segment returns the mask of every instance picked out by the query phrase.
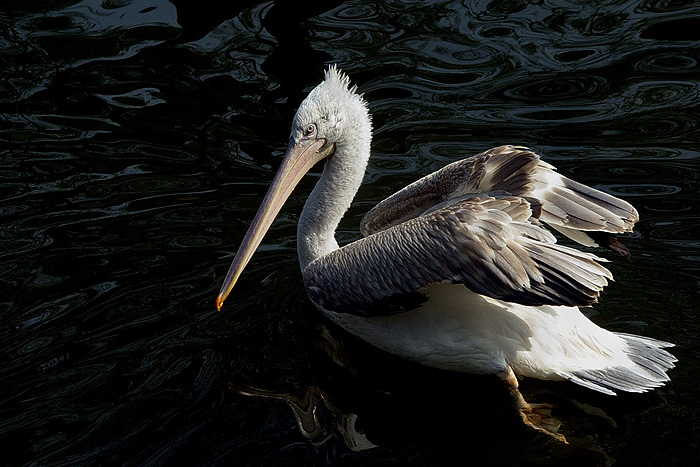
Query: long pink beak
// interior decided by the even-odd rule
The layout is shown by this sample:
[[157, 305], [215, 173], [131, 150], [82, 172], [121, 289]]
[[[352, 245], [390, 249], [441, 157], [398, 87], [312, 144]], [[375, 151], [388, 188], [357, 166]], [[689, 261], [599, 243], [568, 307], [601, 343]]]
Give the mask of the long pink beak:
[[295, 187], [304, 175], [319, 161], [331, 155], [334, 149], [333, 145], [326, 145], [326, 139], [317, 139], [296, 143], [290, 142], [280, 167], [262, 203], [239, 248], [229, 269], [216, 301], [216, 309], [220, 310], [224, 302], [259, 245], [268, 229]]

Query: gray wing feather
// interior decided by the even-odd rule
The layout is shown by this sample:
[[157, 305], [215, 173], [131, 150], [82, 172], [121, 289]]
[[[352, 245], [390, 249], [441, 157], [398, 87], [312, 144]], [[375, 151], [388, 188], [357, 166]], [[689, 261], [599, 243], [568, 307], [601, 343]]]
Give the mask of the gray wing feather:
[[557, 305], [586, 306], [594, 302], [611, 276], [608, 270], [599, 264], [596, 256], [556, 244], [553, 236], [544, 229], [521, 220], [530, 217], [528, 201], [517, 197], [470, 197], [384, 230], [334, 251], [309, 264], [303, 272], [305, 284], [312, 300], [326, 309], [338, 312], [346, 312], [368, 316], [405, 310], [402, 308], [377, 306], [416, 292], [429, 283], [448, 280], [462, 283], [475, 292], [499, 299], [529, 305]]
[[381, 202], [362, 219], [361, 228], [364, 235], [369, 235], [417, 217], [428, 211], [440, 208], [465, 197], [477, 195], [500, 196], [517, 196], [527, 199], [530, 204], [532, 220], [539, 219], [573, 240], [586, 246], [595, 246], [596, 242], [585, 232], [599, 232], [621, 233], [631, 231], [634, 224], [638, 219], [637, 211], [627, 202], [558, 174], [553, 166], [540, 160], [539, 156], [526, 148], [511, 146], [501, 146], [472, 157], [455, 162], [415, 182]]
[[419, 216], [435, 206], [467, 195], [498, 193], [519, 196], [526, 194], [531, 190], [533, 181], [531, 175], [540, 162], [539, 156], [528, 150], [511, 146], [501, 146], [469, 158], [463, 159], [450, 164], [422, 178], [382, 201], [366, 214], [362, 221], [360, 228], [364, 235], [369, 235]]

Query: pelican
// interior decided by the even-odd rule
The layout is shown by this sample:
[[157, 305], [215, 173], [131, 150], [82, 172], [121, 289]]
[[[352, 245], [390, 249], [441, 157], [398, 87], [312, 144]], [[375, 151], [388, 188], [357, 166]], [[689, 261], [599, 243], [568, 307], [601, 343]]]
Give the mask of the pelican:
[[578, 308], [592, 305], [612, 276], [599, 256], [558, 244], [549, 227], [583, 246], [608, 245], [621, 252], [626, 251], [613, 235], [631, 231], [639, 215], [630, 203], [564, 177], [536, 154], [523, 147], [501, 146], [453, 163], [414, 182], [378, 204], [366, 214], [359, 226], [364, 238], [340, 247], [333, 235], [362, 182], [370, 154], [372, 123], [365, 99], [336, 66], [329, 67], [322, 82], [312, 90], [297, 109], [284, 159], [232, 262], [215, 304], [219, 310], [273, 221], [301, 177], [319, 161], [326, 160], [322, 174], [308, 198], [299, 219], [297, 245], [304, 285], [312, 303], [334, 323], [378, 348], [430, 367], [486, 375], [496, 375], [509, 389], [523, 422], [564, 442], [547, 404], [528, 404], [519, 392], [518, 376], [567, 381], [613, 396], [617, 391], [644, 392], [664, 385], [676, 358], [663, 348], [674, 346], [661, 340], [605, 330], [588, 319]]

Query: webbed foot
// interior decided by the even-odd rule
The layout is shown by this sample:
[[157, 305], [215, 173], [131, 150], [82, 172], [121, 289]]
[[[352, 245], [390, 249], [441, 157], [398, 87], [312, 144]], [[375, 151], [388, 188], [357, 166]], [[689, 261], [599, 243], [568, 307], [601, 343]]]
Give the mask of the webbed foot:
[[548, 404], [528, 404], [519, 394], [519, 398], [525, 404], [518, 407], [519, 413], [521, 418], [525, 424], [538, 431], [546, 434], [556, 439], [561, 442], [568, 444], [565, 437], [557, 432], [562, 423], [557, 419], [551, 415], [551, 411], [555, 406]]
[[551, 410], [556, 407], [551, 404], [530, 404], [525, 401], [518, 388], [518, 381], [512, 369], [508, 366], [504, 371], [498, 374], [499, 379], [508, 387], [515, 407], [517, 409], [521, 419], [526, 425], [540, 432], [548, 435], [561, 442], [568, 444], [564, 436], [558, 433], [558, 429], [563, 424], [557, 419], [551, 415]]

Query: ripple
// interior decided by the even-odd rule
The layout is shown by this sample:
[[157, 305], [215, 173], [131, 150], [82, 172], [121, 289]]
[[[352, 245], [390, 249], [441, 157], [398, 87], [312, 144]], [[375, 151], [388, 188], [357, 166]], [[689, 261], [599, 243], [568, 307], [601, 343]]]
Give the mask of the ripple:
[[697, 52], [689, 50], [675, 50], [672, 52], [661, 52], [647, 55], [635, 63], [635, 68], [640, 71], [647, 72], [657, 72], [666, 74], [671, 73], [682, 73], [684, 72], [693, 73], [697, 72], [698, 62]]
[[211, 247], [220, 246], [224, 244], [221, 238], [215, 236], [195, 235], [183, 235], [179, 236], [172, 236], [169, 241], [169, 246], [176, 248], [186, 249]]
[[601, 106], [590, 106], [577, 108], [574, 106], [568, 105], [564, 108], [553, 106], [531, 106], [526, 110], [511, 110], [507, 115], [513, 122], [526, 122], [530, 121], [541, 122], [560, 122], [573, 123], [597, 120], [604, 118], [609, 114], [608, 109]]
[[342, 6], [337, 9], [331, 14], [328, 16], [343, 21], [354, 21], [358, 20], [363, 22], [373, 18], [377, 18], [377, 5], [373, 4], [361, 4], [357, 5], [350, 5]]
[[106, 34], [115, 29], [126, 29], [149, 25], [161, 24], [177, 26], [177, 22], [174, 5], [166, 2], [154, 6], [150, 0], [137, 0], [129, 2], [118, 2], [98, 0], [85, 0], [58, 11], [54, 11], [27, 18], [22, 24], [23, 28], [37, 35], [49, 33], [60, 33], [65, 35], [74, 34]]
[[62, 354], [55, 356], [46, 361], [39, 364], [37, 368], [41, 371], [46, 371], [51, 369], [57, 366], [68, 362], [71, 358], [71, 354], [66, 352]]
[[160, 92], [157, 88], [139, 88], [126, 93], [114, 95], [105, 95], [95, 94], [111, 105], [124, 108], [142, 108], [167, 103], [164, 99], [157, 97]]
[[170, 196], [179, 196], [184, 192], [194, 192], [202, 187], [202, 183], [199, 179], [179, 176], [168, 176], [164, 174], [154, 174], [152, 173], [135, 175], [123, 173], [122, 176], [113, 179], [111, 184], [113, 195], [122, 194], [137, 194], [142, 195], [129, 201], [132, 203], [137, 201], [150, 200], [164, 193]]
[[670, 184], [654, 183], [644, 184], [636, 183], [631, 185], [627, 184], [622, 185], [603, 185], [604, 191], [620, 195], [624, 197], [638, 197], [661, 196], [666, 196], [678, 194], [683, 190], [680, 186]]
[[677, 12], [685, 10], [693, 11], [696, 6], [694, 1], [678, 0], [645, 0], [636, 7], [636, 10], [641, 11], [646, 11], [658, 13], [662, 13]]
[[512, 87], [503, 91], [503, 95], [532, 102], [564, 100], [569, 104], [573, 103], [572, 99], [583, 98], [588, 97], [592, 94], [600, 92], [606, 84], [605, 78], [597, 76], [588, 76], [567, 74], [567, 75], [550, 78], [544, 78], [534, 83], [529, 83]]
[[20, 23], [23, 29], [33, 31], [33, 36], [59, 32], [66, 34], [73, 34], [99, 30], [97, 23], [89, 17], [81, 13], [68, 11], [63, 12], [31, 17]]
[[647, 231], [648, 237], [661, 240], [669, 240], [685, 242], [697, 245], [700, 238], [700, 218], [696, 217], [691, 217], [685, 216], [683, 219], [669, 220], [664, 219], [651, 221], [644, 221], [642, 227]]
[[[235, 10], [231, 13], [239, 12], [238, 16], [221, 18], [226, 20], [217, 25], [201, 38], [187, 42], [181, 46], [191, 50], [202, 56], [214, 56], [221, 60], [226, 60], [228, 66], [228, 73], [240, 82], [253, 83], [261, 83], [265, 79], [264, 74], [259, 71], [262, 61], [261, 55], [269, 53], [275, 40], [269, 36], [269, 32], [262, 26], [262, 19], [272, 6], [272, 2], [262, 2], [247, 9]], [[258, 51], [263, 54], [251, 54], [244, 51], [245, 47]]]
[[[645, 205], [645, 210], [649, 212], [655, 212], [662, 213], [667, 215], [675, 213], [678, 214], [694, 214], [697, 210], [696, 203], [690, 202], [686, 199], [678, 197], [671, 198], [657, 199], [654, 204], [649, 204]], [[693, 222], [692, 221], [683, 221], [686, 222]]]
[[700, 83], [689, 81], [672, 81], [667, 81], [641, 82], [629, 84], [623, 93], [625, 101], [623, 107], [641, 110], [647, 110], [672, 107], [677, 108], [696, 104], [700, 102]]
[[55, 340], [49, 337], [44, 338], [39, 338], [31, 340], [25, 343], [18, 351], [18, 355], [24, 355], [32, 353], [40, 349], [45, 348]]
[[569, 50], [562, 52], [556, 52], [554, 55], [555, 60], [563, 63], [580, 62], [592, 56], [599, 54], [598, 50], [590, 49], [578, 49], [574, 50]]
[[7, 261], [12, 257], [23, 255], [36, 250], [51, 243], [51, 239], [47, 238], [46, 234], [43, 230], [26, 229], [16, 224], [12, 224], [5, 227], [0, 227], [0, 238], [2, 238], [3, 251], [0, 253], [0, 257]]

